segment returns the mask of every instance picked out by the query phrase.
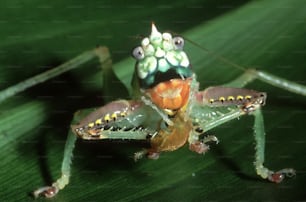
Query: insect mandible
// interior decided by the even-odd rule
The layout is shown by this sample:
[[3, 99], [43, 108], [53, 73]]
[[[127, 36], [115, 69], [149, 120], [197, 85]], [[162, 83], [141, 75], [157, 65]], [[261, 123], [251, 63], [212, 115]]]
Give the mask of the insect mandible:
[[[279, 184], [286, 176], [290, 177], [295, 175], [294, 169], [286, 168], [276, 171], [271, 170], [264, 166], [264, 155], [265, 135], [263, 119], [261, 108], [265, 103], [267, 93], [242, 88], [247, 84], [256, 79], [289, 91], [306, 96], [306, 87], [275, 76], [265, 72], [252, 69], [248, 69], [239, 77], [233, 81], [221, 86], [213, 86], [201, 91], [195, 74], [192, 70], [188, 57], [184, 50], [184, 39], [179, 36], [173, 36], [169, 33], [160, 33], [153, 23], [150, 36], [146, 37], [141, 41], [141, 45], [135, 48], [132, 53], [136, 61], [134, 76], [134, 89], [137, 96], [132, 100], [116, 100], [88, 113], [83, 111], [76, 112], [73, 124], [67, 138], [62, 165], [61, 176], [50, 186], [41, 187], [34, 191], [34, 196], [53, 197], [69, 183], [72, 154], [77, 137], [86, 140], [123, 139], [132, 140], [147, 140], [151, 146], [135, 153], [134, 159], [138, 160], [145, 156], [151, 159], [157, 159], [162, 152], [173, 151], [178, 149], [188, 143], [190, 151], [203, 154], [209, 150], [208, 142], [219, 142], [216, 136], [203, 134], [207, 131], [231, 120], [236, 119], [243, 115], [253, 115], [255, 119], [254, 124], [254, 133], [256, 145], [255, 162], [254, 162], [256, 173], [262, 178]], [[85, 118], [81, 118], [85, 112]]]

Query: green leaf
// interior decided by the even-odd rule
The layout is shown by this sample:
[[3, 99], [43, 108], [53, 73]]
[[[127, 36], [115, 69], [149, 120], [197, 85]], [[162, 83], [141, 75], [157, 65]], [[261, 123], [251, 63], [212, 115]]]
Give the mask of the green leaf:
[[[243, 66], [261, 69], [296, 82], [306, 85], [306, 37], [306, 3], [299, 0], [261, 1], [238, 1], [231, 3], [224, 1], [176, 1], [170, 5], [161, 1], [147, 2], [132, 1], [134, 2], [119, 1], [115, 3], [100, 1], [55, 1], [44, 3], [31, 0], [25, 2], [13, 1], [2, 3], [0, 10], [1, 37], [0, 46], [0, 88], [5, 88], [62, 63], [99, 44], [108, 46], [112, 53], [115, 73], [125, 84], [129, 86], [135, 62], [129, 57], [132, 49], [141, 40], [136, 36], [149, 34], [151, 20], [155, 22], [160, 31], [171, 30], [232, 61]], [[254, 150], [252, 131], [253, 117], [242, 117], [210, 132], [220, 138], [220, 144], [211, 146], [210, 151], [204, 156], [190, 152], [187, 147], [174, 152], [162, 154], [159, 160], [155, 161], [145, 159], [134, 164], [132, 156], [141, 146], [134, 143], [114, 143], [110, 142], [92, 143], [79, 141], [76, 147], [72, 168], [71, 183], [51, 201], [298, 201], [305, 200], [304, 186], [306, 182], [305, 148], [306, 144], [305, 128], [306, 112], [305, 98], [267, 85], [257, 81], [247, 87], [268, 92], [267, 104], [263, 109], [267, 132], [266, 165], [273, 170], [291, 166], [297, 170], [297, 177], [276, 185], [262, 180], [256, 176], [253, 166]], [[0, 201], [31, 201], [29, 193], [38, 187], [49, 183], [60, 175], [60, 168], [66, 136], [73, 113], [80, 108], [87, 108], [104, 104], [104, 96], [118, 97], [114, 88], [114, 95], [107, 95], [102, 92], [102, 76], [99, 65], [94, 61], [81, 68], [62, 75], [28, 90], [0, 104]], [[228, 82], [243, 72], [222, 62], [187, 41], [186, 50], [203, 88]]]

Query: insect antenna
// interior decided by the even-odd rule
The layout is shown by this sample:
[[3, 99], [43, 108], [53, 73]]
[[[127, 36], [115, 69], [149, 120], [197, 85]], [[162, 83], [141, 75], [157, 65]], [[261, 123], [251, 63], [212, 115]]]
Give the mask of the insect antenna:
[[192, 40], [185, 37], [184, 38], [184, 39], [193, 45], [198, 48], [202, 51], [209, 54], [210, 55], [219, 60], [225, 64], [229, 65], [238, 69], [244, 72], [245, 72], [247, 68], [243, 66], [236, 63], [235, 63], [219, 54], [204, 47], [193, 41]]
[[[230, 60], [217, 53], [206, 48], [202, 46], [190, 39], [184, 36], [183, 35], [184, 40], [188, 41], [190, 43], [201, 50], [202, 51], [209, 54], [211, 56], [212, 56], [217, 59], [224, 63], [224, 64], [229, 65], [238, 69], [244, 72], [248, 69], [247, 68], [234, 62], [233, 62]], [[179, 34], [175, 32], [169, 31], [169, 33], [170, 33], [175, 36], [175, 35], [180, 36]]]

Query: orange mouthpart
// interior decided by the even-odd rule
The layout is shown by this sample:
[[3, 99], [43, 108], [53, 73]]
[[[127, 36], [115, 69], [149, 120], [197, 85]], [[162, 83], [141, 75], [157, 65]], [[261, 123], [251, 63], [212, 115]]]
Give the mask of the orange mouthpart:
[[187, 79], [188, 80], [176, 79], [171, 79], [170, 81], [162, 82], [157, 85], [154, 87], [146, 91], [149, 96], [154, 104], [163, 109], [169, 109], [173, 110], [183, 108], [181, 107], [185, 106], [188, 101], [190, 89], [190, 86], [191, 80]]

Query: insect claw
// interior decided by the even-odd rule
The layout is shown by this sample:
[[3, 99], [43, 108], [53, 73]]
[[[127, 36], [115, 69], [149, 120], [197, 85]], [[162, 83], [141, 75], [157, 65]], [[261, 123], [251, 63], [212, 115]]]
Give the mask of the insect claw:
[[145, 156], [149, 159], [157, 160], [159, 157], [160, 153], [158, 152], [153, 151], [149, 151], [145, 149], [144, 150], [134, 153], [134, 161], [137, 162], [137, 161]]
[[134, 161], [136, 162], [142, 158], [147, 154], [147, 151], [145, 150], [141, 150], [143, 151], [135, 152], [134, 155]]
[[217, 145], [219, 142], [219, 141], [217, 137], [213, 135], [209, 135], [205, 137], [204, 136], [203, 143], [212, 142], [212, 141], [216, 143]]
[[272, 182], [279, 183], [281, 183], [285, 177], [292, 177], [296, 175], [296, 171], [294, 169], [290, 168], [285, 168], [287, 169], [283, 169], [276, 172], [271, 172], [268, 177], [268, 180]]
[[205, 154], [209, 149], [209, 145], [205, 144], [206, 143], [211, 142], [215, 142], [217, 145], [219, 142], [219, 141], [216, 136], [210, 135], [209, 135], [205, 137], [204, 138], [202, 141], [198, 141], [192, 142], [189, 146], [189, 148], [190, 150], [200, 154]]
[[156, 160], [159, 158], [160, 153], [158, 152], [148, 152], [147, 155], [148, 160], [149, 159]]
[[51, 198], [55, 196], [58, 192], [59, 191], [58, 188], [57, 188], [53, 186], [47, 186], [39, 188], [33, 192], [33, 196], [36, 198], [41, 197], [39, 196], [43, 196], [47, 198]]
[[190, 144], [189, 147], [190, 150], [195, 152], [199, 154], [204, 154], [209, 150], [209, 146], [204, 143], [200, 141], [196, 141], [196, 142]]

